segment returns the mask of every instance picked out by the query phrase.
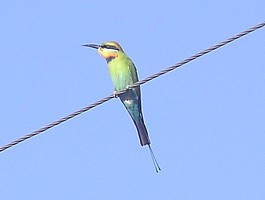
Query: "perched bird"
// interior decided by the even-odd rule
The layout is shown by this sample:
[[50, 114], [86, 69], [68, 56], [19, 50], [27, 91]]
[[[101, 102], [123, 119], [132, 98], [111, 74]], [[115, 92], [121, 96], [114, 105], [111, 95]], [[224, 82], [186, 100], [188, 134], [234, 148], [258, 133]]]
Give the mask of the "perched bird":
[[126, 55], [122, 48], [117, 42], [111, 41], [107, 41], [99, 45], [95, 44], [87, 44], [82, 46], [94, 48], [97, 49], [99, 53], [107, 62], [111, 78], [114, 85], [115, 93], [126, 89], [128, 90], [124, 93], [118, 95], [118, 96], [122, 102], [132, 118], [137, 130], [141, 145], [148, 145], [155, 168], [158, 173], [160, 169], [150, 145], [151, 143], [144, 121], [142, 113], [141, 102], [141, 95], [140, 86], [136, 87], [137, 88], [128, 89], [128, 86], [138, 81], [138, 77], [136, 68], [134, 64], [130, 58]]

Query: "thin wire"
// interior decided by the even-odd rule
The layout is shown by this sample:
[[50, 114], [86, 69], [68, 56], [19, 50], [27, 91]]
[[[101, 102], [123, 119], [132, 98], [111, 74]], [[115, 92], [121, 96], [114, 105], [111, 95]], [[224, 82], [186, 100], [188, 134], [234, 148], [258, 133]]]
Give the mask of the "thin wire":
[[240, 33], [221, 42], [202, 51], [180, 62], [165, 69], [146, 78], [131, 85], [125, 90], [120, 91], [108, 96], [89, 105], [64, 117], [45, 126], [19, 138], [5, 145], [0, 148], [0, 152], [1, 152], [7, 149], [35, 136], [68, 120], [89, 110], [108, 101], [113, 98], [125, 92], [129, 89], [131, 89], [143, 84], [144, 84], [169, 72], [175, 69], [196, 59], [204, 55], [225, 45], [250, 33], [256, 30], [265, 26], [265, 21], [252, 27]]
[[68, 120], [89, 110], [103, 103], [108, 101], [114, 97], [113, 95], [109, 95], [109, 96], [97, 101], [94, 103], [89, 105], [62, 118], [47, 125], [35, 131], [21, 137], [16, 140], [13, 141], [0, 148], [0, 152], [1, 152], [28, 139], [41, 133]]

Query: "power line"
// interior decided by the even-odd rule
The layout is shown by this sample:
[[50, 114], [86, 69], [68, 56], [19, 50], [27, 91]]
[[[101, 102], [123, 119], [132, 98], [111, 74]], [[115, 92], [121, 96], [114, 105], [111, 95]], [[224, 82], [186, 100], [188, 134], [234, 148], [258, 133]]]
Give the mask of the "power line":
[[[131, 89], [150, 81], [163, 75], [175, 69], [196, 59], [204, 55], [225, 45], [250, 33], [256, 30], [265, 26], [265, 21], [252, 27], [244, 31], [240, 32], [240, 33], [225, 40], [200, 52], [186, 59], [182, 60], [182, 61], [163, 70], [148, 77], [129, 86], [128, 85], [128, 89]], [[49, 124], [17, 139], [5, 145], [0, 148], [0, 152], [1, 152], [9, 148], [35, 136], [41, 133], [62, 123], [91, 109], [106, 102], [120, 94], [121, 94], [127, 91], [123, 90], [116, 93], [108, 96], [89, 105], [64, 117]]]

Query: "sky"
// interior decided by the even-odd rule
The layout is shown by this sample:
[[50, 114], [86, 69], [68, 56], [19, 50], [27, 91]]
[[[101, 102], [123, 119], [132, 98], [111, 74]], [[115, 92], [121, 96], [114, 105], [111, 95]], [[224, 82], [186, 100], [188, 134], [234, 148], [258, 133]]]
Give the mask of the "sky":
[[[61, 199], [113, 199], [117, 200], [160, 199], [201, 200], [248, 199], [265, 200], [265, 94], [264, 89], [265, 75], [265, 27], [196, 60], [141, 86], [144, 117], [152, 143], [152, 147], [162, 170], [156, 173], [147, 147], [140, 146], [135, 127], [124, 107], [118, 99], [113, 99], [41, 134], [0, 153], [0, 199], [54, 200]], [[113, 87], [108, 71], [106, 63], [95, 50], [80, 46], [89, 43], [99, 43], [109, 40], [118, 41], [137, 67], [140, 80], [263, 21], [265, 2], [260, 0], [248, 1], [156, 1], [41, 1], [23, 0], [25, 1], [0, 1], [0, 30], [0, 89], [1, 93], [0, 116], [0, 147], [20, 137], [113, 93]]]

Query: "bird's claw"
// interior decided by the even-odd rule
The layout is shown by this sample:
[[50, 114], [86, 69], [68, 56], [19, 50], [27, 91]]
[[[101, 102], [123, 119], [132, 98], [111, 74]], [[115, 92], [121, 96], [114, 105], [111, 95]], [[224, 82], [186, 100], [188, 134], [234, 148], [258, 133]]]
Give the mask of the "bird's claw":
[[113, 93], [113, 97], [116, 98], [118, 98], [118, 94], [117, 93], [119, 92], [115, 91]]
[[113, 97], [116, 98], [118, 98], [121, 91], [121, 93], [131, 90], [133, 88], [130, 88], [130, 85], [127, 85], [125, 89], [126, 90], [116, 91], [116, 89], [113, 93]]

